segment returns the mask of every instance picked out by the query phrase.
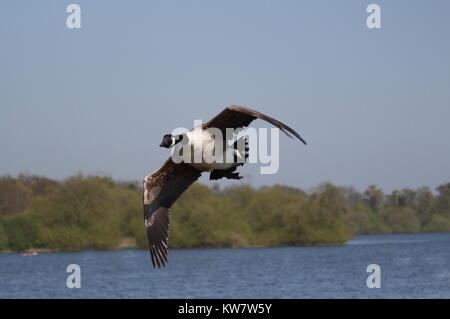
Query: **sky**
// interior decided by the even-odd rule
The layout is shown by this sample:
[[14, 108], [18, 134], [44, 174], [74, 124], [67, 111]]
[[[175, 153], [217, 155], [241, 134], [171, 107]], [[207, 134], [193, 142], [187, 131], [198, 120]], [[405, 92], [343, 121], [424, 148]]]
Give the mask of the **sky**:
[[[91, 1], [41, 1], [0, 1], [0, 175], [35, 174], [60, 179], [79, 173], [108, 175], [120, 180], [138, 180], [161, 165], [169, 155], [168, 150], [158, 147], [163, 136], [177, 127], [192, 127], [196, 118], [206, 121], [230, 104], [244, 105], [281, 120], [299, 132], [308, 142], [307, 147], [280, 134], [280, 169], [276, 175], [260, 175], [258, 163], [239, 168], [246, 180], [223, 184], [248, 183], [255, 186], [281, 184], [310, 189], [326, 181], [363, 190], [372, 183], [387, 191], [406, 187], [437, 186], [450, 181], [450, 1], [360, 1], [237, 0]], [[366, 7], [371, 3], [379, 4], [381, 9], [381, 29], [368, 29]], [[73, 2], [81, 7], [81, 29], [68, 29], [66, 7]], [[262, 121], [254, 121], [254, 127], [270, 127]], [[207, 176], [200, 180], [208, 184]]]

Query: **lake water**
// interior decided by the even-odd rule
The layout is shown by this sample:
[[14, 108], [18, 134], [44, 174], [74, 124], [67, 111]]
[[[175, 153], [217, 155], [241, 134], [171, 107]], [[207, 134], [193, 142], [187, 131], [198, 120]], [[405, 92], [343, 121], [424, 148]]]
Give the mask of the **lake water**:
[[[205, 249], [169, 250], [169, 266], [160, 270], [151, 269], [148, 250], [127, 250], [103, 252], [91, 251], [64, 253], [46, 253], [25, 257], [15, 253], [0, 254], [0, 298], [450, 298], [450, 233], [442, 234], [377, 235], [359, 236], [342, 246], [229, 249]], [[69, 289], [66, 285], [66, 267], [70, 264], [78, 264], [81, 269], [81, 288]], [[381, 288], [367, 288], [366, 281], [368, 276], [367, 267], [371, 263], [381, 267]]]

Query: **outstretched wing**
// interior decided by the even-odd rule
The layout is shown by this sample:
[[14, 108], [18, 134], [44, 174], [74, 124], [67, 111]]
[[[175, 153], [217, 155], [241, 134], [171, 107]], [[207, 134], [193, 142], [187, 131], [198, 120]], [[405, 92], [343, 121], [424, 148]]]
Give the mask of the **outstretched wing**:
[[258, 118], [266, 121], [270, 123], [278, 128], [289, 137], [293, 138], [293, 136], [297, 138], [305, 144], [307, 144], [305, 140], [295, 131], [291, 128], [283, 123], [266, 115], [259, 112], [246, 107], [238, 106], [234, 105], [226, 108], [220, 113], [208, 122], [204, 124], [204, 128], [208, 128], [213, 127], [218, 128], [223, 131], [224, 137], [226, 132], [226, 128], [231, 128], [235, 129], [248, 126], [251, 122]]
[[185, 163], [176, 164], [169, 158], [163, 165], [163, 166], [154, 172], [146, 176], [144, 180], [144, 218], [148, 241], [153, 267], [159, 267], [164, 266], [167, 261], [167, 254], [170, 208], [173, 204], [186, 189], [200, 177], [201, 173], [200, 171]]

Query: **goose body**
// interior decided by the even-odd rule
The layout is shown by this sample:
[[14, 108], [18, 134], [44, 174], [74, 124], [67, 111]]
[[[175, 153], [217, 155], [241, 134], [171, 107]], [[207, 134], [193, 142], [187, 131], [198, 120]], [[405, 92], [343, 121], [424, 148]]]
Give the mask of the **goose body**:
[[[252, 121], [258, 118], [273, 124], [289, 137], [296, 138], [305, 144], [306, 143], [300, 135], [284, 123], [249, 108], [240, 106], [229, 106], [211, 120], [182, 135], [174, 136], [170, 134], [164, 135], [161, 147], [171, 148], [185, 146], [192, 151], [187, 161], [175, 162], [171, 157], [158, 169], [147, 175], [144, 179], [143, 203], [144, 207], [144, 224], [146, 228], [149, 247], [153, 267], [160, 267], [165, 266], [167, 259], [169, 220], [170, 208], [183, 192], [200, 177], [203, 172], [210, 172], [210, 180], [217, 180], [222, 178], [233, 179], [243, 178], [235, 171], [237, 167], [243, 165], [248, 154], [248, 145], [244, 137], [230, 144], [230, 137], [225, 132], [229, 128], [234, 130], [248, 126]], [[215, 154], [216, 150], [215, 136], [210, 132], [209, 128], [219, 129], [222, 133], [222, 148], [223, 154], [222, 161], [209, 161], [202, 154]], [[195, 159], [195, 154], [200, 154], [200, 158]]]
[[[219, 161], [209, 161], [203, 156], [200, 157], [200, 162], [195, 158], [195, 154], [216, 154], [220, 150], [216, 150], [216, 137], [209, 131], [202, 128], [194, 129], [186, 133], [187, 142], [187, 146], [191, 151], [190, 161], [189, 165], [203, 172], [210, 172], [214, 170], [227, 170], [237, 166], [239, 163], [234, 160], [235, 156], [243, 158], [245, 150], [236, 148], [232, 145], [225, 142], [221, 143], [222, 147], [221, 152], [222, 156], [220, 156]], [[237, 143], [238, 146], [241, 143]]]

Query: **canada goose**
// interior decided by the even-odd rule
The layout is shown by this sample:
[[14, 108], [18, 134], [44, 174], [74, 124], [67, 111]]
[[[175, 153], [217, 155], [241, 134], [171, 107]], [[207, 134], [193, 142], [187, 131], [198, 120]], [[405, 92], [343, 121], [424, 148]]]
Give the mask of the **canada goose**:
[[[175, 163], [171, 157], [158, 169], [148, 175], [144, 179], [144, 192], [143, 196], [144, 212], [144, 217], [150, 253], [153, 266], [159, 268], [167, 263], [167, 256], [169, 220], [169, 209], [184, 191], [201, 176], [202, 172], [210, 172], [210, 179], [219, 179], [223, 178], [236, 179], [242, 178], [238, 173], [234, 172], [238, 166], [243, 164], [238, 158], [246, 157], [248, 149], [245, 142], [245, 149], [236, 151], [237, 142], [232, 147], [224, 146], [225, 150], [234, 152], [233, 162], [219, 163], [202, 163], [185, 162]], [[234, 105], [228, 107], [208, 122], [202, 124], [200, 132], [205, 134], [199, 140], [203, 147], [211, 146], [210, 137], [206, 130], [210, 128], [215, 128], [221, 131], [224, 140], [223, 144], [227, 146], [226, 128], [236, 129], [246, 127], [254, 120], [258, 118], [266, 121], [274, 125], [291, 138], [295, 137], [305, 144], [307, 144], [300, 135], [288, 126], [277, 120], [249, 108]], [[198, 129], [193, 129], [185, 134], [176, 136], [169, 134], [164, 135], [161, 147], [171, 148], [181, 142], [197, 147], [194, 142]]]

